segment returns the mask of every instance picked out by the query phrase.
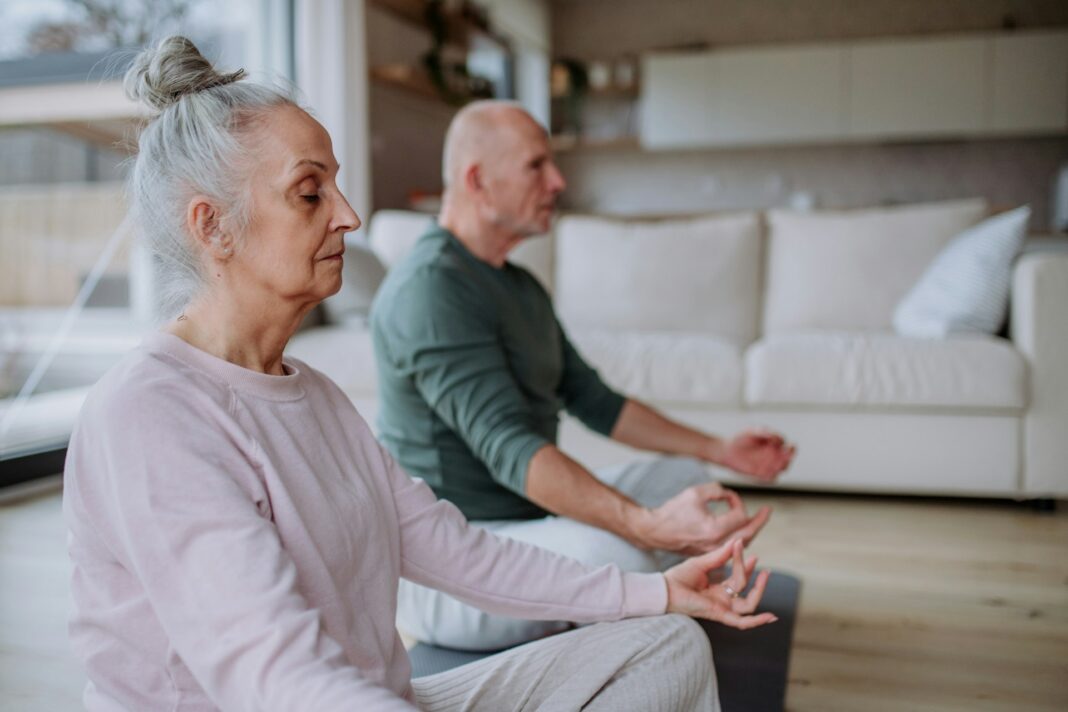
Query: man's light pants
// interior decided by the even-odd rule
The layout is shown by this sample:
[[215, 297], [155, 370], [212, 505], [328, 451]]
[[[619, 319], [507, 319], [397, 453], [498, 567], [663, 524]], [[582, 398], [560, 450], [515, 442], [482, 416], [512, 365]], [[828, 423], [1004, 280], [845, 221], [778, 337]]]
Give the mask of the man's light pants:
[[[558, 621], [529, 621], [491, 615], [440, 592], [401, 579], [398, 594], [398, 628], [419, 641], [456, 649], [485, 651], [498, 650], [566, 630], [572, 624]], [[551, 516], [532, 520], [476, 521], [472, 523], [492, 531], [498, 535], [530, 543], [594, 566], [615, 563], [624, 571], [641, 572], [663, 571], [682, 559], [677, 555], [661, 551], [642, 551], [610, 532], [563, 517]], [[687, 458], [661, 458], [598, 470], [595, 474], [598, 478], [646, 507], [657, 507], [687, 487], [711, 481], [711, 476], [703, 464]]]

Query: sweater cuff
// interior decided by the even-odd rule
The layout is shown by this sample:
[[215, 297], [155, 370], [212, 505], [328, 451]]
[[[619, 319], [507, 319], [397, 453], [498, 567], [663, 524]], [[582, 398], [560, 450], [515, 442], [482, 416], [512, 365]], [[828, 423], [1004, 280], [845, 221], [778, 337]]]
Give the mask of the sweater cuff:
[[623, 618], [657, 615], [665, 614], [667, 607], [667, 587], [666, 580], [662, 573], [639, 573], [625, 572], [623, 576], [623, 588], [624, 592], [623, 609]]

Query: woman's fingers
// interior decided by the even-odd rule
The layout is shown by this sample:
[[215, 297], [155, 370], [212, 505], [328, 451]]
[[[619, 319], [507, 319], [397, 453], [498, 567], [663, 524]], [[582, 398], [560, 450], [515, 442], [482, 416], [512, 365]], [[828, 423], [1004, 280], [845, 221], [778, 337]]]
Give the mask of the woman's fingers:
[[774, 614], [768, 613], [764, 613], [756, 615], [740, 615], [731, 611], [724, 611], [716, 620], [721, 623], [737, 629], [744, 630], [750, 629], [775, 622], [779, 619]]
[[734, 539], [731, 544], [731, 555], [733, 559], [731, 573], [725, 582], [720, 585], [723, 589], [732, 599], [738, 597], [746, 587], [748, 577], [743, 553], [744, 549], [742, 541], [738, 539]]
[[733, 542], [728, 542], [711, 551], [699, 554], [690, 559], [701, 567], [702, 571], [706, 573], [723, 566], [733, 556]]
[[751, 614], [756, 610], [761, 600], [764, 593], [771, 573], [767, 571], [762, 571], [757, 577], [755, 582], [748, 594], [743, 597], [735, 598], [732, 602], [732, 608], [734, 612], [744, 614]]

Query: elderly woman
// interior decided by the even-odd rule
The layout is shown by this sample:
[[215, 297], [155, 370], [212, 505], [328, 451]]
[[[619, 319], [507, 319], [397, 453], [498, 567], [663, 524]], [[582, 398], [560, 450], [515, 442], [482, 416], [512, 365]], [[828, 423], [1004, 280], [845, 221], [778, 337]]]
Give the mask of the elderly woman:
[[[214, 70], [189, 41], [176, 36], [143, 53], [126, 76], [126, 91], [158, 112], [142, 133], [131, 180], [131, 213], [164, 271], [164, 295], [176, 316], [101, 380], [88, 398], [69, 448], [64, 503], [73, 562], [71, 642], [89, 672], [85, 703], [90, 710], [293, 710], [718, 709], [708, 645], [698, 626], [678, 612], [746, 629], [775, 620], [770, 614], [753, 615], [767, 578], [759, 574], [749, 597], [739, 596], [756, 562], [743, 560], [741, 544], [729, 545], [660, 574], [628, 574], [612, 566], [595, 568], [471, 527], [456, 509], [396, 467], [343, 393], [323, 375], [282, 353], [307, 311], [340, 288], [345, 234], [361, 224], [335, 183], [338, 167], [326, 131], [286, 95]], [[393, 624], [399, 577], [437, 588], [496, 614], [583, 622], [631, 620], [587, 626], [442, 674], [412, 681], [406, 652]], [[725, 583], [709, 585], [708, 572], [734, 558], [733, 572]]]

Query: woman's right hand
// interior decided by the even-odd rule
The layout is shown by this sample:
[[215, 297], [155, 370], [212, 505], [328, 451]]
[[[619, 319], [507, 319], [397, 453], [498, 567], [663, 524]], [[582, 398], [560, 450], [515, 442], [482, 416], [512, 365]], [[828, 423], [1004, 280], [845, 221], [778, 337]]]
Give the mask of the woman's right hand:
[[[777, 621], [777, 617], [770, 613], [754, 614], [766, 587], [770, 574], [767, 570], [759, 573], [751, 591], [745, 596], [741, 596], [756, 565], [756, 557], [745, 560], [743, 556], [744, 545], [740, 539], [735, 539], [717, 549], [702, 555], [693, 557], [673, 567], [664, 573], [668, 589], [667, 613], [678, 613], [714, 621], [739, 629], [749, 629]], [[710, 583], [709, 574], [727, 563], [733, 557], [732, 573], [722, 582]]]

